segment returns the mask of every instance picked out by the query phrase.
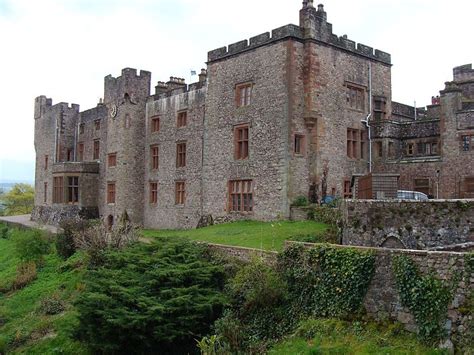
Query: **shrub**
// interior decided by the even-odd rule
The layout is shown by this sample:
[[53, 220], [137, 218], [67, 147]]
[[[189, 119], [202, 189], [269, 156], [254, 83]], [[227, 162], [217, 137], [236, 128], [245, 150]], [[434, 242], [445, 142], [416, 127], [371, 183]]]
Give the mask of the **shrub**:
[[298, 207], [303, 207], [308, 205], [308, 201], [307, 197], [303, 196], [298, 196], [291, 205]]
[[42, 263], [45, 255], [49, 253], [50, 249], [50, 241], [47, 235], [43, 232], [39, 230], [35, 229], [30, 229], [28, 230], [15, 230], [13, 233], [13, 239], [15, 250], [19, 258], [23, 261], [28, 262], [32, 261], [42, 265]]
[[138, 241], [139, 237], [139, 228], [130, 223], [123, 217], [122, 221], [111, 229], [102, 223], [94, 224], [87, 228], [74, 232], [73, 235], [74, 245], [79, 249], [84, 250], [90, 255], [90, 262], [92, 266], [98, 266], [103, 262], [104, 252], [108, 249], [122, 249]]
[[19, 265], [17, 269], [16, 277], [13, 283], [13, 289], [18, 290], [23, 288], [29, 284], [37, 278], [37, 271], [35, 262], [31, 261], [30, 262], [26, 262]]
[[55, 315], [61, 313], [65, 310], [65, 304], [63, 300], [56, 294], [51, 295], [53, 296], [49, 296], [42, 299], [40, 305], [39, 310], [42, 314], [49, 315]]
[[221, 314], [225, 301], [222, 290], [224, 277], [222, 268], [211, 264], [203, 258], [203, 248], [186, 240], [162, 238], [151, 244], [137, 244], [119, 251], [109, 249], [104, 254], [102, 267], [87, 271], [85, 278], [86, 287], [75, 304], [79, 315], [78, 336], [88, 344], [94, 353], [189, 353], [197, 350], [195, 341], [208, 333], [211, 324]]
[[0, 239], [8, 239], [9, 229], [7, 225], [0, 223]]
[[60, 226], [62, 229], [62, 233], [58, 234], [56, 238], [56, 250], [59, 256], [66, 260], [73, 255], [76, 251], [76, 246], [74, 242], [74, 233], [83, 232], [87, 229], [90, 225], [89, 221], [81, 220], [71, 220], [73, 219], [61, 222]]

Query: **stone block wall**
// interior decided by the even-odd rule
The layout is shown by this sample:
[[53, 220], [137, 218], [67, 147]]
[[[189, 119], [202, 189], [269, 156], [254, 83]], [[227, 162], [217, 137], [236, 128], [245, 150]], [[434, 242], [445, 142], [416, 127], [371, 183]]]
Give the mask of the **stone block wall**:
[[450, 201], [440, 200], [424, 202], [420, 201], [358, 200], [346, 200], [342, 206], [344, 218], [343, 244], [373, 247], [392, 247], [404, 249], [414, 249], [421, 250], [470, 242], [474, 241], [474, 200], [464, 200]]

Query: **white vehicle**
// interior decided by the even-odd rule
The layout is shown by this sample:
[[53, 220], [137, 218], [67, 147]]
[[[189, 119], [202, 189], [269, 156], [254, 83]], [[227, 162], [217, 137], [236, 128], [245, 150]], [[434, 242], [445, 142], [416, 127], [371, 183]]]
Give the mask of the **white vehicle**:
[[397, 197], [398, 199], [407, 200], [411, 200], [426, 201], [430, 198], [424, 193], [416, 191], [412, 191], [398, 190], [397, 193]]

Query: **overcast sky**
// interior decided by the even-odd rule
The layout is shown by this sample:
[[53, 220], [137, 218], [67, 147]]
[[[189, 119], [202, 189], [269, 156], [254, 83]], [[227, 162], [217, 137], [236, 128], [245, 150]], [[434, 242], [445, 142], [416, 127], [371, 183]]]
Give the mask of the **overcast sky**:
[[[301, 0], [242, 0], [234, 1], [212, 0], [0, 0], [0, 179], [32, 180], [34, 175], [33, 116], [34, 98], [43, 94], [53, 99], [53, 103], [64, 102], [81, 104], [81, 110], [94, 107], [103, 95], [103, 77], [109, 74], [117, 77], [123, 67], [149, 70], [153, 73], [152, 84], [175, 75], [189, 80], [190, 70], [204, 69], [208, 51], [262, 33], [289, 23], [298, 24]], [[430, 98], [443, 88], [445, 81], [452, 80], [452, 67], [474, 62], [473, 28], [474, 0], [400, 0], [396, 1], [380, 0], [328, 0], [324, 4], [335, 35], [347, 34], [350, 39], [391, 53], [393, 66], [392, 70], [393, 100], [410, 104], [416, 100], [420, 107], [430, 103]]]

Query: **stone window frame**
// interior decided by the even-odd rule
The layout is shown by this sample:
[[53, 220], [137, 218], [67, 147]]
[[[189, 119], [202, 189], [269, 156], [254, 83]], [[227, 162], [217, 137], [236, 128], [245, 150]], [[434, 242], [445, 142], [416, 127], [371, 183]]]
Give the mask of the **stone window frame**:
[[45, 155], [44, 158], [44, 170], [48, 170], [49, 162], [49, 155]]
[[248, 160], [250, 156], [250, 123], [241, 123], [233, 127], [234, 139], [234, 160]]
[[65, 177], [67, 178], [66, 194], [66, 203], [70, 205], [75, 205], [79, 204], [80, 192], [80, 177], [77, 175], [69, 175]]
[[84, 123], [80, 123], [79, 126], [79, 134], [84, 134], [85, 129], [85, 125]]
[[252, 81], [248, 81], [240, 83], [239, 83], [235, 85], [235, 104], [237, 108], [242, 107], [246, 107], [251, 105], [253, 93], [253, 87], [254, 85]]
[[181, 110], [177, 112], [176, 123], [176, 127], [178, 128], [182, 128], [187, 126], [187, 121], [188, 111], [187, 109], [185, 110]]
[[293, 135], [293, 154], [296, 156], [305, 156], [306, 154], [306, 135], [303, 133], [298, 132]]
[[464, 152], [474, 151], [474, 134], [472, 133], [468, 133], [470, 134], [462, 134], [460, 138], [461, 142], [461, 146], [460, 149], [463, 153]]
[[185, 141], [180, 141], [176, 143], [176, 168], [185, 168], [186, 166], [187, 143], [186, 141]]
[[150, 145], [150, 166], [151, 170], [159, 170], [159, 145], [154, 144], [156, 145]]
[[411, 142], [409, 143], [407, 143], [406, 154], [408, 156], [414, 156], [415, 152], [415, 143]]
[[84, 142], [78, 142], [77, 147], [77, 160], [78, 162], [82, 162], [84, 159]]
[[151, 117], [150, 120], [151, 133], [158, 133], [160, 130], [160, 116], [156, 115]]
[[395, 142], [393, 141], [389, 141], [388, 144], [388, 158], [394, 158], [396, 157]]
[[360, 112], [365, 112], [366, 108], [367, 94], [367, 88], [364, 86], [356, 83], [345, 81], [344, 85], [346, 89], [346, 100], [345, 104], [348, 109]]
[[367, 153], [366, 148], [367, 150], [367, 133], [365, 129], [361, 129], [360, 132], [360, 140], [359, 142], [360, 144], [359, 159], [364, 160], [366, 159]]
[[254, 212], [254, 181], [251, 179], [234, 179], [228, 181], [228, 213], [251, 214]]
[[351, 180], [349, 179], [344, 179], [343, 184], [343, 193], [344, 199], [352, 199], [353, 197], [353, 195], [351, 187]]
[[47, 203], [48, 189], [48, 182], [44, 182], [44, 188], [43, 203], [45, 204]]
[[359, 138], [360, 140], [360, 131], [359, 129], [347, 128], [346, 145], [346, 154], [347, 158], [356, 160], [360, 158], [360, 153], [358, 149], [360, 143]]
[[53, 198], [53, 204], [63, 204], [64, 202], [64, 176], [53, 176], [53, 195], [52, 200]]
[[156, 181], [150, 181], [149, 184], [149, 203], [153, 205], [156, 205], [158, 202], [158, 182]]
[[68, 162], [72, 162], [74, 159], [74, 153], [73, 149], [69, 148], [68, 147], [66, 154], [66, 161]]
[[106, 198], [106, 202], [110, 205], [115, 204], [116, 200], [116, 182], [114, 181], [108, 181], [107, 183]]
[[112, 152], [114, 153], [109, 153], [107, 157], [107, 164], [108, 168], [115, 167], [117, 166], [117, 152]]
[[185, 180], [178, 180], [176, 181], [175, 182], [175, 205], [185, 205], [186, 199], [186, 184]]
[[94, 121], [94, 127], [95, 131], [99, 131], [101, 128], [101, 119], [97, 119], [95, 120]]
[[384, 96], [373, 96], [372, 101], [373, 99], [373, 119], [376, 121], [380, 121], [385, 119], [386, 117], [386, 110], [387, 98]]
[[100, 158], [100, 139], [95, 139], [93, 142], [93, 160], [99, 160]]

